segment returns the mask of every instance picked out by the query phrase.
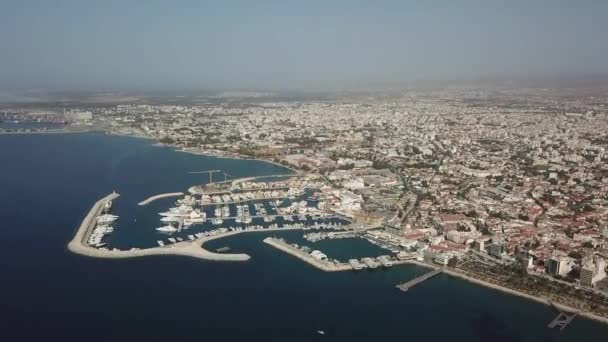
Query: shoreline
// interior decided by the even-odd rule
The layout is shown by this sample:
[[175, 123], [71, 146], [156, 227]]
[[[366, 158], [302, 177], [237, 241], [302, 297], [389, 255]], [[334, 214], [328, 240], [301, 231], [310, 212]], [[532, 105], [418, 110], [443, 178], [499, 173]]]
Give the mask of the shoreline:
[[576, 308], [556, 302], [552, 302], [542, 297], [536, 296], [509, 288], [501, 285], [491, 283], [471, 276], [459, 271], [421, 262], [416, 260], [408, 260], [403, 263], [437, 270], [441, 269], [443, 273], [448, 275], [468, 282], [504, 293], [526, 299], [549, 306], [554, 306], [561, 310], [574, 313], [575, 312], [580, 316], [602, 323], [608, 324], [608, 317], [601, 316], [587, 311], [582, 311], [583, 309]]
[[[74, 237], [68, 244], [68, 249], [73, 253], [96, 258], [117, 259], [158, 255], [186, 256], [211, 261], [247, 261], [251, 257], [246, 254], [226, 254], [214, 253], [203, 248], [203, 244], [210, 241], [249, 232], [265, 232], [297, 230], [301, 228], [285, 228], [244, 231], [234, 231], [194, 240], [181, 242], [161, 247], [155, 247], [143, 249], [121, 251], [113, 250], [102, 250], [91, 247], [83, 243], [86, 231], [91, 229], [86, 229], [85, 222], [92, 219], [91, 214], [94, 210], [104, 199], [97, 201], [82, 223]], [[573, 312], [577, 312], [579, 316], [602, 323], [608, 324], [608, 318], [570, 306], [550, 301], [549, 300], [475, 278], [459, 271], [448, 269], [443, 269], [443, 273], [453, 277], [461, 279], [473, 284], [499, 291], [503, 293], [516, 296], [549, 306], [553, 305], [561, 310]], [[255, 160], [272, 164], [300, 174], [304, 172], [268, 160], [256, 158], [243, 158], [236, 156], [215, 155], [210, 153], [182, 150], [170, 145], [162, 144], [162, 146], [170, 147], [177, 151], [196, 155], [209, 156], [221, 159]], [[406, 264], [433, 269], [437, 269], [441, 267], [413, 260], [406, 260], [394, 265]], [[9, 132], [0, 134], [37, 134], [52, 133], [56, 134], [63, 133], [86, 133], [92, 131], [58, 131], [56, 132]], [[109, 135], [115, 135], [157, 141], [155, 138], [143, 136], [124, 134], [108, 131], [103, 132]], [[275, 246], [274, 247], [289, 253]], [[297, 257], [303, 261], [307, 261]]]
[[532, 295], [489, 282], [469, 276], [460, 272], [451, 270], [444, 269], [443, 273], [466, 281], [478, 285], [508, 294], [526, 299], [549, 306], [554, 306], [560, 310], [575, 313], [579, 316], [596, 321], [601, 323], [608, 324], [608, 317], [601, 316], [588, 311], [582, 311], [585, 309], [576, 308], [556, 302], [552, 302], [544, 298]]
[[157, 142], [153, 146], [173, 148], [173, 151], [202, 156], [212, 157], [220, 159], [248, 160], [268, 163], [288, 170], [297, 174], [302, 174], [302, 171], [279, 163], [268, 159], [251, 157], [237, 154], [225, 154], [218, 150], [209, 151], [199, 150], [190, 150], [187, 148], [176, 146], [169, 144], [162, 143], [156, 138], [148, 136], [122, 133], [109, 130], [102, 131], [108, 135], [112, 135], [144, 139]]
[[[85, 217], [73, 238], [66, 247], [73, 253], [90, 257], [108, 259], [122, 259], [138, 257], [161, 255], [184, 256], [211, 261], [228, 261], [239, 262], [248, 261], [251, 257], [246, 253], [232, 254], [224, 254], [211, 252], [203, 247], [206, 242], [246, 233], [256, 233], [299, 230], [303, 228], [276, 228], [257, 230], [232, 231], [189, 241], [185, 241], [161, 247], [154, 247], [143, 249], [119, 250], [106, 250], [94, 248], [87, 245], [85, 241], [94, 226], [96, 217], [106, 201], [119, 197], [118, 193], [113, 193], [97, 201]], [[550, 306], [553, 305], [561, 310], [578, 313], [578, 315], [601, 323], [608, 324], [608, 318], [576, 308], [522, 292], [475, 278], [461, 272], [414, 260], [399, 261], [394, 265], [414, 265], [420, 267], [434, 269], [440, 269], [447, 275], [481, 286]], [[274, 241], [273, 237], [266, 237], [263, 242], [299, 259], [323, 271], [340, 271], [353, 270], [349, 265], [331, 268], [312, 262]]]
[[62, 129], [58, 130], [50, 130], [28, 131], [0, 131], [0, 135], [26, 135], [47, 134], [68, 134], [85, 133], [92, 132], [92, 130], [71, 130]]
[[[279, 163], [272, 160], [262, 158], [250, 157], [242, 155], [236, 154], [233, 155], [216, 152], [212, 152], [198, 151], [188, 150], [183, 148], [179, 149], [174, 146], [160, 143], [164, 146], [171, 147], [175, 149], [175, 151], [185, 153], [196, 155], [206, 156], [221, 159], [247, 160], [252, 161], [258, 161], [267, 163], [289, 170], [294, 173], [298, 174], [302, 174], [302, 171]], [[285, 176], [289, 176], [287, 173]]]

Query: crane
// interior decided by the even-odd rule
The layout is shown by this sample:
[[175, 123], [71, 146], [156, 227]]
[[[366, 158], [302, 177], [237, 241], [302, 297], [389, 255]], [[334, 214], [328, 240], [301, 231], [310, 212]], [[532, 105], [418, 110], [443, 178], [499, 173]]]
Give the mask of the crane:
[[213, 173], [222, 172], [219, 170], [207, 170], [205, 171], [193, 171], [188, 173], [192, 174], [207, 173], [209, 174], [209, 185], [213, 184], [212, 179], [212, 175]]
[[228, 182], [227, 181], [228, 176], [229, 177], [233, 177], [231, 175], [223, 172], [224, 178], [224, 183]]

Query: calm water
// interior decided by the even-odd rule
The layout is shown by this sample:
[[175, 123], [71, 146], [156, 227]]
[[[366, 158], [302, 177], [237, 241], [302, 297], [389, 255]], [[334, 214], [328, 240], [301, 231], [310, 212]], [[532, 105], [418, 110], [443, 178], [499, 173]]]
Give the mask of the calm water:
[[22, 122], [6, 121], [2, 121], [0, 124], [0, 129], [11, 130], [19, 130], [34, 129], [38, 130], [43, 129], [56, 129], [64, 127], [66, 125], [54, 123], [40, 122]]
[[[154, 257], [126, 260], [101, 260], [70, 254], [65, 247], [85, 214], [95, 200], [115, 189], [123, 195], [115, 202], [121, 218], [115, 243], [132, 243], [125, 236], [150, 239], [144, 223], [156, 215], [154, 206], [167, 206], [171, 201], [138, 209], [134, 204], [153, 194], [185, 190], [189, 185], [206, 181], [207, 176], [186, 173], [199, 170], [220, 169], [234, 176], [275, 174], [287, 171], [269, 164], [194, 156], [154, 146], [145, 140], [90, 134], [0, 136], [0, 212], [2, 233], [0, 297], [1, 325], [4, 341], [78, 340], [97, 341], [196, 341], [214, 339], [226, 341], [311, 341], [315, 340], [352, 341], [388, 340], [395, 341], [445, 340], [462, 341], [607, 341], [608, 326], [577, 318], [563, 333], [545, 328], [555, 313], [547, 307], [480, 287], [443, 275], [434, 278], [406, 293], [395, 290], [394, 285], [426, 271], [413, 266], [363, 272], [323, 273], [262, 243], [263, 238], [273, 233], [246, 234], [211, 242], [209, 248], [225, 246], [251, 254], [252, 259], [245, 263], [212, 263], [181, 257]], [[345, 258], [351, 255], [383, 253], [361, 240], [320, 241], [316, 245], [332, 257]], [[290, 232], [282, 234], [288, 241], [301, 242], [301, 233]], [[324, 336], [316, 334], [319, 328], [327, 332]]]

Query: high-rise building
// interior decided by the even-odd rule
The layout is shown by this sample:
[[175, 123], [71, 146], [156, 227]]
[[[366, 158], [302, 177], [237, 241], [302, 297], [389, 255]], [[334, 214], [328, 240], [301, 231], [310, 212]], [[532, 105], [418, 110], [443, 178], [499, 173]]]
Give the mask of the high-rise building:
[[582, 286], [591, 287], [595, 286], [596, 283], [606, 277], [605, 269], [606, 265], [606, 260], [598, 256], [594, 257], [585, 259], [581, 268], [580, 273], [579, 281]]
[[572, 270], [572, 259], [570, 258], [558, 256], [554, 256], [548, 260], [546, 264], [546, 273], [557, 276], [563, 276], [567, 274]]
[[494, 243], [490, 245], [489, 250], [489, 254], [496, 257], [500, 258], [505, 252], [505, 245], [502, 243]]

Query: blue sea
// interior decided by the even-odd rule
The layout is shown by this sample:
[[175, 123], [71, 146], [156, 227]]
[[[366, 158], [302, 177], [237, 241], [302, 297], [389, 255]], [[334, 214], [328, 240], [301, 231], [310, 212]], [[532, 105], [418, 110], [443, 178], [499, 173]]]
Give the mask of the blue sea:
[[[184, 191], [191, 185], [208, 182], [208, 175], [188, 172], [217, 169], [236, 177], [290, 173], [284, 168], [257, 161], [221, 159], [177, 152], [167, 147], [157, 147], [149, 140], [88, 133], [84, 134], [0, 135], [0, 272], [0, 330], [4, 341], [252, 341], [494, 341], [608, 341], [608, 326], [579, 317], [563, 331], [548, 329], [547, 324], [557, 315], [551, 308], [444, 275], [437, 276], [404, 293], [395, 289], [395, 285], [428, 271], [415, 266], [399, 266], [388, 270], [324, 273], [263, 243], [264, 236], [274, 235], [302, 243], [302, 232], [244, 234], [210, 242], [209, 248], [227, 247], [252, 255], [251, 261], [240, 263], [208, 262], [185, 257], [161, 256], [122, 260], [95, 259], [70, 253], [65, 247], [93, 203], [114, 189], [122, 195], [115, 202], [115, 210], [120, 217], [112, 243], [119, 246], [149, 245], [158, 239], [152, 226], [158, 223], [158, 211], [172, 204], [173, 199], [165, 199], [140, 208], [135, 203], [158, 193]], [[347, 239], [305, 243], [341, 260], [351, 257], [385, 254], [382, 250], [362, 240]]]

